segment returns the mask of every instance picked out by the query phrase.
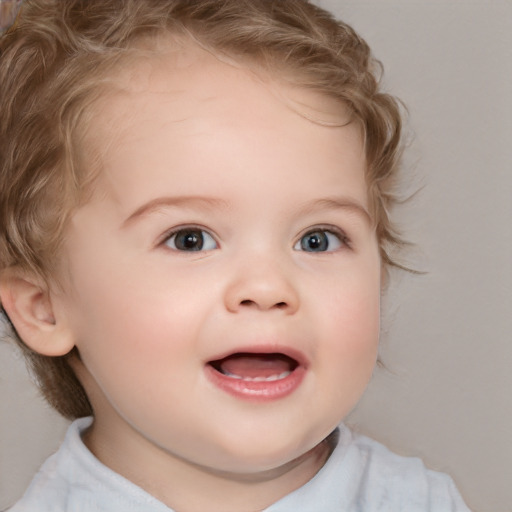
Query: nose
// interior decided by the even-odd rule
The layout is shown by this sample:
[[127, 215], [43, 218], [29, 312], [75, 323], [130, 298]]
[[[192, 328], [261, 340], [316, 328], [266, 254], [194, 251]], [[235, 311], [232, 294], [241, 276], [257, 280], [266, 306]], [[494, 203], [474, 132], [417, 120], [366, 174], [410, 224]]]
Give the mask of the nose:
[[225, 304], [228, 311], [235, 313], [247, 310], [267, 311], [272, 310], [280, 310], [287, 314], [292, 314], [296, 312], [299, 306], [299, 296], [292, 273], [289, 269], [285, 269], [274, 260], [255, 258], [250, 262], [246, 261], [235, 273], [225, 292]]

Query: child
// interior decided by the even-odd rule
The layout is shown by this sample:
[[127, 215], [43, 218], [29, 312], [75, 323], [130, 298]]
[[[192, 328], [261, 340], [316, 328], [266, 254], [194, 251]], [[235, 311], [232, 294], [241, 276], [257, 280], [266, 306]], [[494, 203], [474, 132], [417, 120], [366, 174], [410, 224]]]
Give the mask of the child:
[[377, 355], [380, 294], [393, 247], [400, 243], [387, 214], [393, 203], [391, 189], [399, 160], [401, 123], [397, 101], [379, 90], [367, 44], [349, 27], [304, 0], [26, 0], [15, 26], [0, 41], [1, 303], [45, 397], [63, 415], [74, 420], [60, 450], [45, 463], [21, 500], [10, 511], [175, 511], [179, 512], [390, 511], [468, 511], [449, 477], [427, 470], [419, 461], [396, 456], [377, 443], [338, 426], [359, 399], [371, 376]]

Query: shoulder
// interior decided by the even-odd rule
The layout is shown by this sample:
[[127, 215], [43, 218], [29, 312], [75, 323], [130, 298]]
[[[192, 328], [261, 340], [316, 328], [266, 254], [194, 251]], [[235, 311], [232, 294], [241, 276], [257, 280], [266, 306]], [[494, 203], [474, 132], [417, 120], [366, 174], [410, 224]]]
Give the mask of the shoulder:
[[44, 463], [19, 502], [5, 512], [111, 512], [115, 511], [132, 512], [143, 510], [147, 512], [173, 512], [168, 508], [141, 489], [103, 465], [87, 448], [82, 441], [81, 434], [92, 422], [92, 418], [81, 418], [70, 425], [64, 441], [59, 450]]
[[59, 477], [59, 472], [60, 460], [62, 457], [62, 446], [58, 452], [49, 457], [41, 467], [31, 482], [21, 499], [13, 506], [5, 512], [50, 512], [52, 509], [56, 511], [66, 510], [61, 503], [65, 499], [66, 489], [66, 485], [65, 481]]
[[[356, 476], [354, 482], [358, 487], [358, 499], [367, 505], [360, 510], [376, 510], [442, 512], [469, 512], [451, 477], [444, 473], [428, 469], [418, 457], [406, 457], [395, 454], [382, 444], [365, 436], [353, 433], [346, 429], [344, 433], [346, 446], [346, 452], [345, 456], [351, 463]], [[383, 503], [389, 504], [382, 508]]]
[[336, 446], [326, 463], [312, 480], [268, 508], [264, 512], [342, 512], [470, 512], [464, 503], [450, 477], [444, 474], [427, 469], [420, 459], [411, 457], [403, 457], [395, 454], [381, 444], [367, 437], [355, 434], [343, 425], [338, 429], [338, 440], [331, 438]]

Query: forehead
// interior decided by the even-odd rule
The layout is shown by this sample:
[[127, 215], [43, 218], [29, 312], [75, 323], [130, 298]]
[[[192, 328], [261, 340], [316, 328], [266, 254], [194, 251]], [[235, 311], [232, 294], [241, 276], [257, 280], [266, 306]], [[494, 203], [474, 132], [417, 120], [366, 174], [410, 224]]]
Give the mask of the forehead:
[[[93, 129], [86, 130], [89, 138], [102, 128], [110, 132], [107, 140], [115, 139], [115, 133], [123, 134], [123, 126], [127, 127], [132, 123], [136, 107], [146, 107], [143, 102], [173, 102], [177, 118], [186, 113], [189, 106], [203, 102], [203, 107], [210, 107], [215, 101], [219, 111], [224, 110], [229, 100], [238, 100], [243, 103], [247, 90], [251, 91], [251, 100], [257, 99], [254, 92], [259, 91], [259, 100], [266, 103], [278, 103], [306, 119], [319, 124], [341, 126], [351, 122], [351, 115], [343, 102], [295, 84], [301, 81], [289, 71], [265, 68], [254, 61], [242, 61], [208, 51], [189, 41], [170, 36], [161, 37], [129, 52], [127, 58], [120, 59], [112, 68], [110, 75], [104, 82], [99, 99], [93, 101], [92, 112], [85, 127], [92, 123]], [[109, 127], [115, 123], [117, 127], [114, 134]], [[104, 146], [105, 139], [101, 136], [99, 146]], [[245, 111], [239, 111], [239, 116], [243, 115]], [[255, 111], [247, 110], [253, 116]]]
[[[361, 149], [355, 154], [359, 160], [364, 159], [359, 129], [350, 120], [350, 116], [343, 104], [319, 93], [296, 86], [267, 71], [221, 58], [189, 43], [171, 47], [160, 47], [158, 51], [142, 52], [139, 57], [120, 66], [113, 75], [108, 93], [95, 104], [87, 127], [83, 154], [85, 159], [92, 153], [99, 155], [102, 182], [111, 188], [118, 185], [119, 173], [113, 170], [126, 169], [122, 180], [140, 180], [138, 173], [150, 167], [163, 165], [161, 159], [172, 144], [176, 144], [175, 155], [183, 148], [179, 141], [197, 139], [196, 161], [200, 161], [202, 148], [213, 142], [219, 150], [233, 150], [233, 139], [222, 140], [223, 133], [236, 131], [242, 138], [256, 137], [273, 149], [285, 136], [287, 146], [300, 152], [306, 140], [317, 146], [317, 157], [323, 150], [329, 152], [338, 140], [350, 138], [353, 146]], [[314, 155], [310, 153], [312, 173], [316, 165]], [[359, 174], [361, 166], [359, 161], [356, 167]], [[260, 150], [259, 159], [265, 159]]]

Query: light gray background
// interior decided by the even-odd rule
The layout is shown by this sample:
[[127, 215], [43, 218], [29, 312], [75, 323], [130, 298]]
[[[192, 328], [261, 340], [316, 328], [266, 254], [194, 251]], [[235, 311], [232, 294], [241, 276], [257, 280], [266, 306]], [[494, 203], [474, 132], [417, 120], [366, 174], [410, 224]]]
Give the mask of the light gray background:
[[[512, 341], [512, 1], [474, 0], [384, 0], [362, 1], [318, 0], [319, 4], [336, 13], [362, 33], [386, 67], [385, 87], [403, 99], [410, 111], [410, 127], [416, 138], [407, 156], [409, 190], [424, 186], [420, 194], [398, 213], [407, 237], [418, 245], [409, 255], [409, 263], [429, 272], [423, 277], [396, 274], [386, 299], [382, 356], [387, 369], [378, 369], [363, 400], [349, 419], [351, 424], [403, 454], [421, 456], [430, 467], [451, 473], [468, 503], [475, 512], [512, 512]], [[25, 374], [23, 363], [10, 347], [0, 343], [0, 510], [17, 499], [42, 460], [57, 447], [67, 424], [42, 403]]]

